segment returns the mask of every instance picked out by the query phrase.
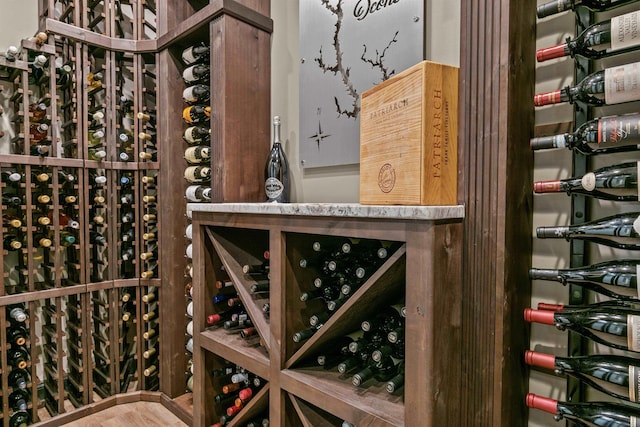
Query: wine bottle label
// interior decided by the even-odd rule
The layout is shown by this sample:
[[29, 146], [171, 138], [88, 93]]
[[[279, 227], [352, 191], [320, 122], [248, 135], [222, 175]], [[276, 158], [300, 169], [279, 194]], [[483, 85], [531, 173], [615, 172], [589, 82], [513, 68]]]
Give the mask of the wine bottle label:
[[617, 146], [623, 146], [640, 144], [640, 115], [636, 114], [629, 114], [631, 115], [615, 116], [602, 118], [598, 122], [598, 148], [607, 148], [608, 145]]
[[592, 191], [595, 189], [596, 185], [596, 177], [594, 173], [593, 172], [589, 172], [582, 177], [581, 182], [582, 187], [587, 191]]
[[640, 425], [638, 424], [637, 417], [633, 416], [630, 416], [629, 421], [629, 426], [632, 427], [639, 427]]
[[632, 402], [640, 402], [640, 367], [636, 366], [630, 365], [628, 369], [629, 381], [629, 400]]
[[208, 160], [210, 157], [210, 147], [194, 146], [195, 147], [190, 147], [185, 150], [184, 158], [187, 162], [194, 163], [200, 163], [204, 160]]
[[636, 218], [633, 224], [633, 230], [638, 234], [640, 234], [640, 216], [637, 218]]
[[193, 46], [189, 48], [184, 50], [182, 54], [182, 59], [185, 64], [190, 64], [196, 61], [197, 59], [193, 52]]
[[184, 138], [188, 143], [193, 144], [199, 141], [200, 139], [201, 138], [197, 138], [196, 131], [197, 133], [197, 128], [194, 126], [187, 128], [184, 133]]
[[185, 69], [183, 72], [183, 79], [188, 82], [193, 82], [198, 80], [198, 76], [195, 75], [194, 70], [196, 66], [195, 65]]
[[197, 86], [191, 86], [186, 88], [183, 92], [183, 98], [185, 102], [190, 103], [194, 103], [198, 101], [198, 97], [194, 95], [194, 91], [196, 87]]
[[634, 11], [611, 19], [611, 46], [610, 51], [616, 51], [640, 45], [640, 32], [638, 31], [638, 27], [640, 19], [640, 11]]
[[633, 101], [640, 99], [640, 63], [633, 63], [609, 68], [605, 70], [605, 102], [608, 104], [615, 104]]
[[268, 177], [265, 182], [265, 189], [266, 195], [269, 200], [276, 199], [281, 195], [284, 190], [284, 186], [281, 181], [274, 177]]
[[189, 182], [199, 182], [204, 181], [209, 179], [210, 175], [210, 168], [206, 167], [187, 167], [184, 171], [184, 175], [185, 179]]
[[627, 333], [628, 347], [630, 351], [640, 352], [640, 315], [633, 315], [629, 314], [627, 317]]

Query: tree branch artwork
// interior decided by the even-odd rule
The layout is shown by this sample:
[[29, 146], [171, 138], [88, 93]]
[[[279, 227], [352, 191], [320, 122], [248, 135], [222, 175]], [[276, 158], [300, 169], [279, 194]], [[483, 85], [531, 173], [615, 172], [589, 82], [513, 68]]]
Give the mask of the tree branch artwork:
[[390, 48], [393, 43], [397, 43], [397, 38], [399, 31], [396, 31], [392, 39], [381, 53], [376, 49], [376, 55], [375, 59], [366, 58], [367, 48], [365, 44], [363, 44], [363, 52], [361, 56], [361, 60], [371, 65], [373, 69], [379, 68], [382, 74], [382, 81], [386, 80], [390, 77], [395, 74], [395, 69], [389, 70], [384, 64], [384, 58], [388, 49]]
[[[335, 31], [333, 37], [333, 41], [332, 45], [335, 53], [335, 63], [331, 66], [325, 61], [322, 45], [320, 48], [318, 57], [313, 59], [324, 73], [330, 73], [341, 78], [347, 93], [352, 100], [351, 105], [347, 107], [342, 106], [337, 96], [334, 96], [334, 100], [338, 117], [343, 116], [354, 120], [358, 117], [360, 109], [359, 102], [359, 94], [350, 78], [351, 67], [348, 66], [343, 62], [344, 54], [340, 41], [340, 33], [343, 25], [344, 15], [343, 4], [345, 0], [338, 0], [335, 6], [330, 3], [330, 0], [320, 0], [322, 5], [331, 13], [336, 17]], [[375, 59], [370, 59], [366, 57], [367, 49], [365, 44], [360, 60], [372, 66], [373, 69], [378, 68], [382, 74], [382, 81], [386, 80], [395, 73], [395, 70], [389, 70], [384, 63], [385, 55], [392, 44], [397, 42], [398, 31], [396, 31], [393, 38], [381, 53], [376, 48], [376, 55]]]

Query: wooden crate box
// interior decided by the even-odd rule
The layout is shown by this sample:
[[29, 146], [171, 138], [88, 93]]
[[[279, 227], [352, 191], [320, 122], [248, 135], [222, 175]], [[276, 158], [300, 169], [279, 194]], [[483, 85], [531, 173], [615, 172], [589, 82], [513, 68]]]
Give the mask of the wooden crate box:
[[363, 93], [361, 99], [360, 160], [360, 204], [445, 205], [457, 204], [457, 139], [458, 117], [458, 68], [427, 61], [423, 61]]

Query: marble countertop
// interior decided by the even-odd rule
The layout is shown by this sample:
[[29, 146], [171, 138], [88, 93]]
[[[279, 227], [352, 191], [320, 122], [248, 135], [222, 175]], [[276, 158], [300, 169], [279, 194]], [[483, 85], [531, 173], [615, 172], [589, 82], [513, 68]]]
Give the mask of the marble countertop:
[[348, 217], [390, 219], [437, 220], [447, 219], [464, 218], [465, 211], [463, 205], [439, 206], [407, 206], [385, 205], [363, 205], [356, 203], [231, 203], [188, 203], [187, 208], [187, 215], [191, 218], [191, 212], [234, 213], [279, 215], [315, 216], [338, 217]]

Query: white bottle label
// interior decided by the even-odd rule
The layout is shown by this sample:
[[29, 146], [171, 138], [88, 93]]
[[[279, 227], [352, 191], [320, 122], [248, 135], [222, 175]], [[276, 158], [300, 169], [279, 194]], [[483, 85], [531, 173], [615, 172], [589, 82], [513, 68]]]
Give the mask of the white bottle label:
[[190, 127], [186, 129], [184, 133], [184, 138], [187, 142], [192, 144], [196, 142], [196, 140], [194, 137], [194, 132], [196, 128], [194, 127]]
[[630, 427], [638, 427], [637, 418], [634, 416], [630, 416]]
[[608, 104], [614, 104], [640, 100], [640, 63], [636, 62], [606, 69], [605, 72], [605, 102]]
[[630, 351], [640, 351], [640, 315], [627, 315], [627, 333], [628, 347]]
[[195, 166], [185, 168], [184, 172], [184, 176], [187, 181], [192, 182], [198, 182], [206, 180], [210, 177], [210, 168], [207, 167]]
[[615, 51], [639, 45], [640, 43], [640, 34], [638, 26], [640, 19], [640, 11], [634, 11], [611, 19], [611, 51]]
[[633, 229], [636, 233], [640, 234], [640, 216], [634, 221], [633, 225]]
[[193, 317], [193, 301], [190, 301], [187, 306], [187, 307], [186, 311], [188, 316]]
[[183, 98], [185, 102], [190, 103], [194, 103], [198, 100], [197, 99], [193, 94], [195, 86], [191, 86], [186, 88], [183, 92]]
[[198, 59], [194, 56], [193, 52], [193, 48], [191, 47], [183, 51], [182, 55], [182, 59], [185, 64], [190, 64], [196, 61]]
[[[636, 277], [640, 277], [640, 264], [637, 264], [636, 267]], [[639, 300], [640, 298], [640, 286], [637, 286], [638, 298]]]
[[194, 146], [196, 147], [190, 147], [185, 150], [184, 158], [191, 163], [200, 163], [204, 160], [210, 159], [210, 148], [208, 147]]
[[199, 187], [200, 186], [188, 186], [185, 192], [185, 196], [187, 200], [192, 202], [196, 202], [200, 201], [196, 196], [196, 192]]
[[592, 172], [588, 172], [590, 173], [585, 174], [581, 180], [581, 184], [584, 189], [588, 191], [592, 191], [595, 189], [596, 183], [596, 177], [594, 173]]
[[271, 177], [266, 179], [265, 184], [265, 192], [268, 199], [277, 199], [282, 193], [284, 189], [284, 184], [275, 177]]
[[194, 75], [194, 70], [196, 66], [195, 65], [185, 69], [183, 72], [183, 79], [187, 82], [194, 82], [198, 80], [198, 77]]
[[628, 370], [629, 380], [629, 398], [631, 402], [640, 402], [640, 367], [630, 365]]

